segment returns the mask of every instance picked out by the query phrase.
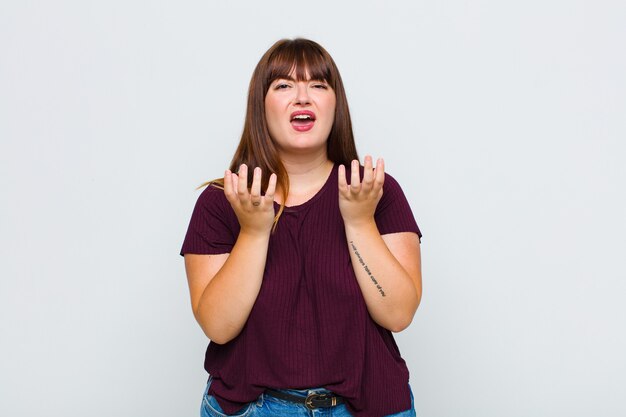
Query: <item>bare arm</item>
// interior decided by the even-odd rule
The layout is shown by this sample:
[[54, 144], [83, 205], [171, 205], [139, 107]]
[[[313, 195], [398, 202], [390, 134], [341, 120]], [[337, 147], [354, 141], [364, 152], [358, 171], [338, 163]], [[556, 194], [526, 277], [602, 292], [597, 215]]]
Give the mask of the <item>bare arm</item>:
[[374, 225], [357, 228], [345, 228], [352, 262], [358, 282], [366, 302], [369, 313], [378, 324], [394, 332], [398, 332], [406, 328], [410, 324], [419, 305], [421, 297], [421, 277], [419, 241], [416, 234], [407, 232], [381, 236]]
[[220, 344], [226, 343], [238, 335], [245, 324], [261, 287], [267, 254], [270, 233], [274, 217], [273, 199], [276, 181], [276, 176], [272, 174], [265, 197], [260, 195], [261, 169], [255, 169], [251, 192], [247, 191], [247, 168], [243, 164], [238, 176], [227, 171], [225, 175], [224, 193], [237, 215], [241, 228], [236, 242], [230, 254], [210, 255], [185, 254], [185, 263], [194, 315], [206, 335], [213, 341]]
[[344, 219], [347, 242], [356, 276], [370, 314], [379, 325], [395, 332], [403, 330], [410, 324], [419, 305], [422, 293], [420, 248], [418, 236], [413, 233], [398, 233], [381, 236], [374, 220], [374, 213], [376, 206], [382, 195], [382, 187], [384, 180], [384, 166], [382, 161], [378, 162], [374, 172], [371, 159], [368, 155], [365, 161], [364, 181], [360, 182], [358, 161], [354, 161], [352, 165], [351, 185], [347, 185], [344, 168], [340, 167], [339, 179], [340, 195], [340, 208]]

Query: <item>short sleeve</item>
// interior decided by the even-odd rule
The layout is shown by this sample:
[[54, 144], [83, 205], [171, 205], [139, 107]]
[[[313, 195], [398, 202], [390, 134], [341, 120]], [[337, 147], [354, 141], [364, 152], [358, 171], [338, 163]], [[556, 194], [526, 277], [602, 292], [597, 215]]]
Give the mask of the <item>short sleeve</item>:
[[225, 197], [222, 189], [209, 184], [203, 191], [199, 197], [194, 208], [183, 244], [180, 253], [183, 257], [185, 253], [196, 254], [215, 254], [230, 253], [239, 233], [239, 225], [235, 214]]
[[399, 184], [391, 175], [385, 173], [385, 181], [383, 187], [383, 195], [377, 206], [375, 213], [375, 220], [378, 228], [381, 235], [402, 232], [412, 232], [416, 233], [421, 241], [422, 234], [417, 224], [409, 204]]

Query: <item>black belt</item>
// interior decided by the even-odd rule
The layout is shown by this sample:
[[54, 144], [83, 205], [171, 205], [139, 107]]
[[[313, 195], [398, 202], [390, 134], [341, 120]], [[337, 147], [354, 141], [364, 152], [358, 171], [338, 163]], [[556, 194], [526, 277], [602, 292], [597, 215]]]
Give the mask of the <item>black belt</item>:
[[320, 408], [335, 406], [344, 402], [342, 397], [336, 396], [329, 393], [314, 393], [310, 394], [306, 397], [288, 394], [284, 392], [268, 389], [264, 392], [273, 397], [292, 402], [305, 405], [309, 410]]

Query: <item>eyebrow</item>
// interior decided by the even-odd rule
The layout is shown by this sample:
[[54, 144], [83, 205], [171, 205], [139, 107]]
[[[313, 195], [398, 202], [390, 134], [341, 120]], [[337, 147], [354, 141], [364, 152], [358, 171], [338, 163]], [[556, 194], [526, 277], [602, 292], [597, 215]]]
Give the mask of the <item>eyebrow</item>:
[[[279, 76], [273, 81], [271, 82], [274, 82], [278, 80], [285, 80], [295, 82], [297, 82], [297, 80], [290, 76]], [[328, 83], [329, 82], [323, 79], [311, 78], [305, 81], [315, 81]]]

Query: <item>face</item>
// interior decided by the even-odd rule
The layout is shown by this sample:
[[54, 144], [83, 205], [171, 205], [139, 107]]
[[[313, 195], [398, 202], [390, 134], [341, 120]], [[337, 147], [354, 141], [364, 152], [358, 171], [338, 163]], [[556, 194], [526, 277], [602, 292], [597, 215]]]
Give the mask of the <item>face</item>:
[[295, 81], [295, 70], [288, 77], [275, 80], [271, 83], [265, 98], [265, 114], [270, 135], [282, 152], [295, 153], [312, 152], [326, 149], [326, 142], [333, 126], [336, 102], [335, 92], [325, 81], [308, 79], [304, 81]]

